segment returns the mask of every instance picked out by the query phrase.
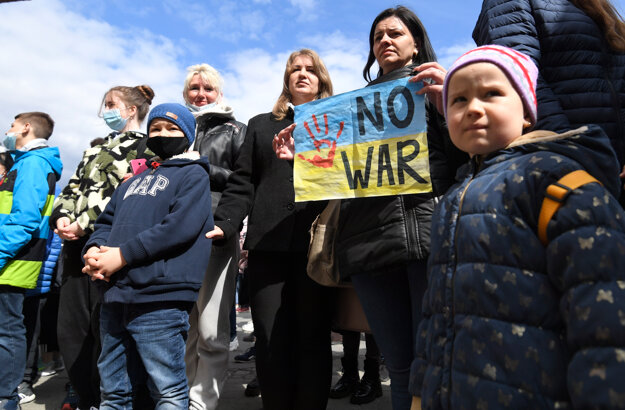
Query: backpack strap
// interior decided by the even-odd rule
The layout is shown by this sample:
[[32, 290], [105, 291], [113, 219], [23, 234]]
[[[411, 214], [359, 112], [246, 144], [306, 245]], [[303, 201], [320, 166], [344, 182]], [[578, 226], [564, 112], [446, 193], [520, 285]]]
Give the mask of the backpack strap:
[[547, 235], [547, 225], [572, 191], [584, 185], [595, 182], [601, 184], [597, 179], [584, 170], [576, 170], [567, 174], [554, 183], [547, 187], [540, 211], [538, 221], [538, 236], [542, 243], [546, 246], [548, 242]]

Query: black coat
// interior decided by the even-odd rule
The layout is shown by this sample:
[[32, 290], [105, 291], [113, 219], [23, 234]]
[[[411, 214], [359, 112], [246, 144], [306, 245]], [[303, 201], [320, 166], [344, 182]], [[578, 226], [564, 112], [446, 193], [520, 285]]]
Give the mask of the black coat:
[[194, 150], [199, 151], [201, 155], [207, 158], [210, 164], [210, 176], [212, 207], [214, 212], [220, 200], [222, 193], [226, 186], [227, 181], [230, 175], [233, 171], [246, 133], [246, 126], [227, 115], [221, 115], [218, 113], [208, 113], [197, 118], [196, 137], [194, 144]]
[[[335, 249], [339, 262], [339, 272], [343, 278], [370, 270], [379, 270], [395, 265], [400, 265], [416, 259], [426, 259], [429, 252], [431, 218], [436, 197], [443, 195], [453, 183], [457, 168], [468, 160], [468, 156], [456, 148], [451, 142], [444, 119], [438, 112], [435, 106], [426, 100], [427, 134], [433, 193], [360, 198], [343, 200], [341, 206], [338, 235]], [[410, 76], [415, 65], [410, 65], [401, 69], [396, 70], [371, 82], [370, 85]]]
[[278, 159], [272, 147], [272, 141], [275, 134], [293, 123], [293, 111], [285, 119], [278, 121], [272, 113], [260, 114], [249, 121], [245, 139], [235, 166], [235, 171], [231, 174], [215, 214], [215, 224], [223, 230], [226, 238], [236, 235], [245, 216], [249, 214], [247, 235], [244, 248], [249, 250], [272, 251], [307, 251], [309, 243], [309, 229], [314, 219], [326, 205], [326, 201], [304, 202], [294, 203], [295, 195], [293, 185], [293, 162]]

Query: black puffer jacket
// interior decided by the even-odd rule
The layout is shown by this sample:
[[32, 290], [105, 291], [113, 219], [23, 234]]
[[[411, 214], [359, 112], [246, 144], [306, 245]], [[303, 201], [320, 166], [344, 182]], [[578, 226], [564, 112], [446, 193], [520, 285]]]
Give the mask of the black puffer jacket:
[[539, 67], [539, 76], [537, 84], [538, 118], [536, 129], [545, 129], [558, 132], [577, 128], [587, 124], [597, 124], [606, 132], [617, 155], [621, 169], [625, 164], [625, 54], [610, 50], [601, 31], [595, 22], [568, 0], [485, 0], [472, 36], [478, 45], [497, 44], [513, 48], [530, 56]]
[[210, 164], [210, 176], [212, 207], [214, 212], [219, 202], [229, 176], [233, 172], [235, 163], [244, 140], [247, 126], [235, 120], [230, 107], [218, 104], [210, 111], [196, 117], [197, 126], [194, 150], [199, 151], [202, 156], [207, 157]]
[[[431, 217], [436, 197], [441, 196], [453, 184], [456, 169], [469, 158], [452, 144], [443, 118], [434, 105], [426, 101], [427, 133], [431, 175], [434, 192], [430, 194], [418, 194], [350, 199], [342, 201], [336, 247], [340, 273], [343, 278], [359, 273], [407, 263], [408, 261], [427, 258], [429, 251]], [[368, 85], [372, 85], [410, 76], [415, 66], [410, 65], [377, 78]]]

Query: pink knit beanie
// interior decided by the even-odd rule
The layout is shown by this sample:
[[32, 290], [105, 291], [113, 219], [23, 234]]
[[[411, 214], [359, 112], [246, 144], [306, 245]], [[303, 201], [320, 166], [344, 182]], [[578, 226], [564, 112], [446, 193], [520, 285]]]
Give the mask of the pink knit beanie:
[[463, 67], [473, 63], [486, 62], [494, 64], [502, 70], [518, 93], [528, 114], [529, 114], [532, 125], [536, 124], [537, 116], [536, 81], [538, 74], [538, 69], [532, 60], [527, 56], [510, 48], [496, 45], [485, 45], [469, 51], [457, 59], [449, 69], [446, 75], [443, 88], [443, 100], [445, 117], [447, 120], [447, 109], [448, 87], [451, 78], [455, 71]]

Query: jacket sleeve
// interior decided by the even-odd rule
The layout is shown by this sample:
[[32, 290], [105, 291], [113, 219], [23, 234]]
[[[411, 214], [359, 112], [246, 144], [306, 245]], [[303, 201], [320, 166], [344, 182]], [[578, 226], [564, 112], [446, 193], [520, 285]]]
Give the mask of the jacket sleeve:
[[234, 235], [238, 235], [239, 229], [243, 220], [248, 214], [254, 197], [255, 187], [253, 178], [254, 160], [254, 154], [256, 138], [255, 119], [253, 118], [248, 125], [235, 166], [233, 173], [229, 177], [228, 182], [215, 213], [215, 225], [219, 226], [223, 231], [226, 239], [230, 238]]
[[614, 408], [622, 403], [622, 398], [625, 393], [625, 295], [625, 213], [616, 200], [600, 184], [592, 183], [581, 187], [571, 193], [548, 225], [547, 268], [551, 280], [562, 293], [560, 307], [566, 326], [566, 335], [571, 357], [568, 367], [567, 382], [569, 392], [574, 408]]
[[4, 223], [0, 228], [0, 271], [32, 238], [33, 234], [41, 224], [43, 211], [49, 195], [48, 174], [53, 171], [47, 161], [37, 156], [29, 156], [21, 160], [22, 164], [18, 170], [13, 192], [12, 206], [9, 214]]
[[94, 232], [89, 237], [87, 242], [83, 248], [82, 255], [86, 253], [88, 249], [94, 246], [98, 247], [103, 245], [107, 245], [109, 236], [112, 228], [115, 212], [117, 198], [119, 190], [116, 190], [107, 204], [103, 212], [100, 213], [94, 224]]
[[[238, 123], [235, 125], [230, 125], [233, 129], [228, 148], [231, 155], [230, 164], [235, 164], [240, 152], [241, 146], [244, 140], [247, 127], [242, 124]], [[210, 164], [211, 187], [213, 191], [222, 192], [225, 188], [229, 177], [233, 172], [231, 169], [213, 164]]]
[[[170, 212], [161, 222], [129, 239], [119, 247], [127, 263], [131, 266], [158, 259], [162, 259], [172, 252], [181, 244], [194, 242], [200, 235], [204, 235], [204, 222], [211, 218], [211, 201], [209, 175], [198, 165], [184, 175], [173, 201], [170, 205]], [[208, 247], [211, 241], [206, 239]]]
[[88, 149], [83, 154], [83, 156], [73, 175], [69, 179], [68, 183], [57, 197], [54, 203], [53, 210], [49, 220], [50, 226], [55, 230], [57, 220], [62, 217], [69, 217], [72, 222], [75, 220], [75, 206], [81, 194], [79, 189], [81, 180], [83, 176], [85, 167], [89, 160]]
[[514, 49], [531, 57], [539, 69], [539, 73], [537, 81], [538, 119], [535, 129], [543, 129], [555, 131], [562, 131], [571, 129], [570, 123], [563, 111], [561, 104], [548, 83], [544, 78], [541, 72], [541, 42], [546, 40], [539, 35], [538, 23], [535, 17], [532, 0], [484, 0], [479, 18], [473, 32], [473, 38], [478, 46], [490, 44], [496, 44]]

